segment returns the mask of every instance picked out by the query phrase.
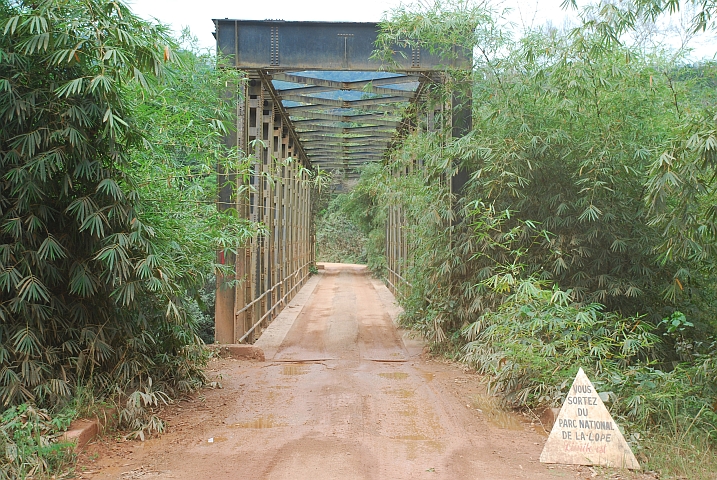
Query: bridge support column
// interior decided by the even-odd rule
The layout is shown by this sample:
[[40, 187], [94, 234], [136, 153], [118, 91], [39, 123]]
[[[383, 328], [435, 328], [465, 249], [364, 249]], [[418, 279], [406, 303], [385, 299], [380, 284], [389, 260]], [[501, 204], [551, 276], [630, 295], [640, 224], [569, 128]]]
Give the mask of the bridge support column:
[[[217, 272], [216, 279], [215, 310], [215, 341], [219, 343], [233, 343], [236, 337], [237, 327], [235, 320], [235, 311], [243, 306], [243, 292], [241, 288], [237, 288], [235, 279], [244, 277], [243, 260], [244, 249], [239, 249], [237, 256], [217, 252], [219, 264], [235, 266], [236, 275], [227, 275]], [[242, 181], [234, 172], [223, 171], [220, 167], [217, 180], [219, 188], [217, 206], [218, 211], [224, 211], [230, 208], [236, 208], [239, 214], [244, 216], [245, 202], [239, 188]], [[245, 111], [246, 85], [242, 83], [229, 95], [237, 95], [236, 109], [237, 127], [234, 135], [230, 135], [225, 138], [225, 144], [230, 147], [236, 147], [242, 151], [246, 151], [245, 137], [246, 127]]]

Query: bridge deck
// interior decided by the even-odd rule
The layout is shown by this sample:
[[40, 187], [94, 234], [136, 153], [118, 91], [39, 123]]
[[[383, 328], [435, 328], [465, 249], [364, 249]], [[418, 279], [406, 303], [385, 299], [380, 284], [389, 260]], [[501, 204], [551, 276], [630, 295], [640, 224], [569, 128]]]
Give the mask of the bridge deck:
[[111, 464], [112, 459], [100, 458], [103, 467], [95, 478], [129, 478], [130, 472], [144, 472], [152, 478], [195, 479], [462, 479], [575, 478], [574, 470], [537, 463], [544, 439], [513, 415], [486, 411], [478, 377], [447, 364], [423, 359], [421, 342], [402, 337], [393, 322], [397, 309], [387, 288], [367, 275], [364, 267], [329, 264], [310, 282], [257, 342], [265, 351], [266, 362], [225, 359], [214, 360], [212, 369], [222, 376], [223, 389], [209, 391], [168, 414], [168, 433], [135, 448]]

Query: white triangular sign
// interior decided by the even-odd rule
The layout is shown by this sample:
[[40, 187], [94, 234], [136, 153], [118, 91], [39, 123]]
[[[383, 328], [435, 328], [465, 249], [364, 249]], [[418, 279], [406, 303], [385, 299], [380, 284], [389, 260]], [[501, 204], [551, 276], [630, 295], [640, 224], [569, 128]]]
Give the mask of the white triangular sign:
[[540, 462], [583, 465], [599, 465], [622, 468], [639, 469], [640, 467], [634, 455], [591, 382], [580, 367], [540, 457]]

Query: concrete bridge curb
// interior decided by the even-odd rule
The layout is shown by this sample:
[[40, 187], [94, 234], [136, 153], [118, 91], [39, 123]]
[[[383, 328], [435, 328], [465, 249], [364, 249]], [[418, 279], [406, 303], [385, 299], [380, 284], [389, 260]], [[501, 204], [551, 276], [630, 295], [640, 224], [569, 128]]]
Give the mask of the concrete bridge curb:
[[270, 360], [274, 357], [280, 346], [294, 322], [303, 309], [320, 280], [322, 273], [319, 273], [312, 276], [291, 301], [269, 325], [262, 333], [252, 347], [262, 351], [265, 360]]

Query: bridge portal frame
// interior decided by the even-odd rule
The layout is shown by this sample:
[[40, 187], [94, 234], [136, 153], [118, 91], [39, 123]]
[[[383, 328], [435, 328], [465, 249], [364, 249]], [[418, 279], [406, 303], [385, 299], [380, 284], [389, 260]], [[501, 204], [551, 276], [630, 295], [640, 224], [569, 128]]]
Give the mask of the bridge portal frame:
[[[232, 172], [219, 172], [218, 209], [235, 208], [242, 217], [263, 224], [267, 229], [267, 233], [253, 238], [239, 249], [236, 257], [218, 258], [235, 266], [237, 276], [229, 279], [218, 274], [215, 313], [215, 338], [218, 343], [252, 343], [261, 332], [262, 326], [274, 319], [305, 283], [315, 262], [315, 254], [310, 177], [311, 162], [299, 139], [286, 108], [271, 81], [274, 75], [284, 78], [297, 71], [380, 71], [389, 68], [392, 73], [417, 75], [434, 82], [448, 66], [470, 68], [469, 55], [455, 56], [462, 65], [446, 65], [442, 59], [421, 48], [396, 46], [392, 65], [387, 66], [372, 57], [379, 29], [378, 23], [332, 22], [288, 22], [277, 20], [262, 21], [215, 19], [217, 52], [236, 68], [248, 72], [247, 82], [239, 86], [236, 116], [236, 133], [226, 139], [227, 144], [253, 156], [253, 173], [248, 178], [241, 178]], [[396, 286], [409, 259], [408, 240], [404, 232], [405, 218], [399, 206], [390, 209], [387, 224], [387, 261], [389, 273], [386, 279], [394, 293], [399, 292]], [[403, 120], [392, 143], [416, 127], [408, 118]], [[470, 121], [470, 105], [457, 116], [461, 122]]]

